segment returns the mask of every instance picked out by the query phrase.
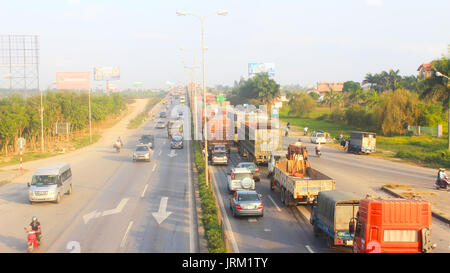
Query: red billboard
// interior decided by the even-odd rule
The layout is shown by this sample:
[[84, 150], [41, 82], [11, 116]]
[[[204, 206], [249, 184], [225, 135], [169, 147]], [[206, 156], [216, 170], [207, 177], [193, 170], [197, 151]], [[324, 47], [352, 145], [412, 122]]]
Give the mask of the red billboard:
[[59, 90], [89, 90], [91, 86], [91, 73], [89, 72], [57, 72], [56, 75], [56, 88]]

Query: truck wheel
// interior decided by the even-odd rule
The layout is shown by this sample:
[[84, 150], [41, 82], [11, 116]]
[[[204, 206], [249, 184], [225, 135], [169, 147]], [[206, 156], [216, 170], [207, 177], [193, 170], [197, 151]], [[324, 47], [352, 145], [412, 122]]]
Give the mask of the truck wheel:
[[329, 249], [333, 249], [335, 247], [333, 238], [331, 236], [327, 236], [327, 246]]
[[287, 207], [288, 205], [288, 207], [293, 205], [292, 198], [289, 192], [285, 191], [285, 202], [284, 202]]
[[280, 195], [281, 201], [284, 205], [285, 197], [285, 191], [283, 186], [281, 189]]
[[314, 235], [315, 237], [319, 237], [320, 233], [320, 231], [316, 224], [314, 223], [313, 227]]

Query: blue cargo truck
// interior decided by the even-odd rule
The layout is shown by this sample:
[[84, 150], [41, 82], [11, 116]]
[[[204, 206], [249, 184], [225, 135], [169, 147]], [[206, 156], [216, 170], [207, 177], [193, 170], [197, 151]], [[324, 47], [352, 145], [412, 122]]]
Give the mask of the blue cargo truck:
[[354, 234], [349, 233], [349, 222], [356, 217], [359, 207], [360, 198], [352, 193], [344, 192], [336, 190], [330, 191], [323, 191], [319, 193], [316, 207], [315, 205], [311, 211], [310, 223], [313, 225], [314, 235], [317, 237], [321, 236], [326, 238], [328, 247], [331, 248], [337, 245], [349, 246], [353, 246], [353, 240]]

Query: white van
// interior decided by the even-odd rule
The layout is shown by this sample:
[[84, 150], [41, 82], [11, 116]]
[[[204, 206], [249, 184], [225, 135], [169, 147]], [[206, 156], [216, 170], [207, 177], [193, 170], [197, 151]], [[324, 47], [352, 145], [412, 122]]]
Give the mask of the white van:
[[32, 178], [31, 183], [28, 183], [29, 191], [29, 200], [30, 204], [37, 202], [54, 201], [59, 204], [62, 196], [62, 195], [66, 193], [70, 195], [72, 192], [72, 175], [71, 168], [69, 163], [57, 163], [47, 165], [36, 170]]

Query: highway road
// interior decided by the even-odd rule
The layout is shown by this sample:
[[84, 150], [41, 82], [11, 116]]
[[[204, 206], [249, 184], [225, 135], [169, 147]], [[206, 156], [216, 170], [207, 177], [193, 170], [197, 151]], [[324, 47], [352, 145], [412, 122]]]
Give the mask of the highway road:
[[[199, 251], [199, 238], [194, 205], [191, 166], [191, 144], [186, 140], [184, 149], [171, 151], [166, 129], [154, 129], [155, 120], [148, 120], [139, 129], [125, 130], [128, 118], [107, 131], [98, 143], [69, 154], [28, 163], [24, 166], [31, 171], [50, 162], [68, 162], [72, 165], [73, 181], [73, 195], [63, 196], [61, 204], [47, 203], [29, 204], [26, 184], [31, 179], [32, 171], [0, 188], [0, 214], [2, 218], [0, 229], [0, 252], [26, 252], [26, 235], [23, 229], [30, 221], [32, 216], [37, 216], [41, 223], [44, 237], [42, 246], [37, 252], [99, 252], [164, 253], [171, 252], [186, 253]], [[266, 167], [262, 167], [262, 180], [256, 184], [256, 190], [263, 195], [265, 210], [263, 218], [249, 217], [234, 218], [229, 209], [229, 195], [225, 171], [243, 160], [233, 147], [229, 166], [211, 166], [211, 172], [226, 230], [232, 251], [236, 253], [270, 253], [275, 252], [296, 253], [350, 252], [349, 248], [340, 247], [328, 250], [324, 239], [314, 237], [313, 230], [308, 220], [309, 207], [288, 208], [281, 204], [279, 192], [270, 190]], [[302, 138], [310, 150], [310, 161], [312, 166], [336, 180], [337, 189], [352, 192], [362, 197], [368, 194], [388, 196], [379, 190], [382, 185], [390, 183], [420, 183], [426, 185], [434, 180], [434, 171], [427, 169], [364, 156], [350, 154], [322, 146], [323, 156], [319, 159], [312, 154], [313, 147], [307, 138]], [[132, 162], [131, 154], [140, 135], [146, 133], [156, 136], [152, 162]], [[437, 220], [433, 220], [433, 237], [438, 246], [435, 252], [450, 252], [450, 228]], [[124, 149], [117, 155], [111, 145], [119, 134], [125, 141]], [[291, 143], [296, 141], [297, 137], [283, 138], [284, 150]], [[136, 115], [145, 105], [145, 101], [138, 101]]]
[[[310, 211], [310, 207], [300, 206], [293, 208], [288, 208], [281, 204], [279, 191], [271, 192], [267, 175], [267, 167], [259, 166], [263, 173], [261, 182], [256, 184], [256, 191], [262, 194], [265, 207], [264, 218], [234, 218], [231, 214], [229, 207], [229, 201], [230, 195], [227, 188], [226, 170], [245, 160], [238, 155], [236, 149], [232, 149], [230, 166], [216, 166], [212, 167], [215, 185], [220, 193], [219, 203], [221, 207], [232, 248], [234, 252], [292, 252], [296, 253], [309, 252], [319, 253], [324, 252], [350, 252], [350, 248], [340, 247], [333, 249], [328, 249], [324, 239], [314, 237], [312, 227], [308, 220]], [[302, 142], [306, 144], [310, 155], [309, 159], [312, 166], [336, 180], [336, 189], [354, 193], [364, 198], [368, 194], [383, 197], [391, 197], [379, 189], [384, 185], [390, 183], [403, 184], [420, 183], [420, 185], [431, 185], [434, 181], [435, 174], [433, 170], [375, 158], [369, 156], [350, 154], [322, 145], [322, 157], [318, 158], [314, 155], [314, 145], [310, 144], [308, 137], [301, 137]], [[434, 252], [450, 253], [450, 227], [437, 220], [433, 219], [433, 241], [438, 244]], [[298, 141], [298, 137], [283, 137], [283, 150], [287, 150], [288, 144]]]
[[[30, 181], [32, 173], [27, 174], [0, 188], [0, 214], [2, 218], [0, 229], [0, 252], [26, 252], [26, 234], [23, 229], [29, 223], [32, 216], [37, 216], [42, 225], [43, 235], [43, 243], [37, 252], [137, 252], [142, 253], [177, 252], [181, 253], [198, 252], [198, 239], [195, 209], [191, 209], [193, 205], [192, 173], [190, 167], [190, 142], [183, 149], [171, 152], [166, 129], [154, 129], [154, 121], [148, 120], [137, 130], [125, 130], [121, 128], [115, 128], [98, 143], [81, 152], [66, 155], [62, 158], [46, 159], [44, 163], [65, 161], [71, 164], [73, 176], [73, 194], [64, 196], [60, 204], [44, 203], [29, 204], [26, 182]], [[155, 135], [155, 144], [152, 162], [133, 162], [131, 156], [140, 135], [149, 133]], [[125, 145], [120, 153], [116, 153], [111, 144], [120, 133]], [[35, 167], [40, 162], [34, 162]]]

